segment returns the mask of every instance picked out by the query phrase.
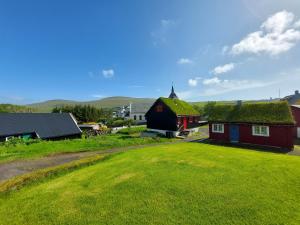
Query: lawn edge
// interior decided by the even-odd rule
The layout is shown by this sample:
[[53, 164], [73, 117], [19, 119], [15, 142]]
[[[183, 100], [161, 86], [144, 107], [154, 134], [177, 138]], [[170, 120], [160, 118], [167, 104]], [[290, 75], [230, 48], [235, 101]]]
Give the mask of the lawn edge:
[[33, 184], [34, 183], [39, 182], [47, 178], [53, 177], [67, 173], [85, 167], [96, 164], [97, 163], [108, 159], [113, 155], [111, 154], [103, 154], [85, 158], [68, 163], [61, 165], [42, 169], [32, 172], [17, 176], [0, 183], [0, 194], [3, 194], [8, 193], [15, 190], [19, 190], [25, 186], [29, 184]]

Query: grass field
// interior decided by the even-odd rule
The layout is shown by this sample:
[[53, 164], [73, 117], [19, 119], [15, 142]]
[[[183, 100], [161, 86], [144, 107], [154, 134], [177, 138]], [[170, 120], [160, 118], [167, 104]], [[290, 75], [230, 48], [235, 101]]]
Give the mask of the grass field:
[[18, 191], [0, 195], [0, 224], [137, 224], [247, 224], [300, 224], [300, 157], [204, 144], [196, 143], [182, 143], [180, 144], [156, 146], [114, 155], [108, 159], [91, 166], [29, 185]]
[[76, 139], [56, 141], [43, 141], [35, 143], [28, 145], [22, 144], [18, 144], [15, 146], [6, 146], [4, 145], [0, 146], [0, 162], [8, 161], [18, 159], [30, 158], [46, 156], [46, 155], [59, 153], [66, 152], [71, 152], [88, 151], [101, 150], [113, 148], [130, 146], [141, 145], [171, 141], [170, 139], [162, 138], [153, 138], [139, 137], [138, 132], [134, 132], [130, 134], [115, 134], [93, 137], [86, 139]]

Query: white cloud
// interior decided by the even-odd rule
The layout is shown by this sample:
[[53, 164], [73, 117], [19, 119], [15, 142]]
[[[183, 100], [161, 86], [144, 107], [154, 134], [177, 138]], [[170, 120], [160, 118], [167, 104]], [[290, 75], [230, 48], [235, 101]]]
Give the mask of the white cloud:
[[110, 78], [114, 77], [114, 73], [115, 74], [113, 69], [109, 69], [107, 70], [102, 70], [102, 74], [104, 78]]
[[197, 86], [198, 82], [198, 80], [196, 79], [189, 79], [188, 82], [189, 86], [193, 87]]
[[176, 23], [172, 20], [166, 19], [162, 19], [161, 22], [161, 26], [164, 27], [168, 27], [173, 25]]
[[227, 53], [229, 49], [229, 47], [227, 45], [222, 48], [222, 53], [223, 55]]
[[99, 94], [93, 94], [92, 97], [95, 98], [104, 98], [106, 96]]
[[188, 82], [189, 86], [194, 87], [196, 87], [198, 85], [198, 81], [202, 79], [201, 77], [194, 77], [196, 78], [192, 78], [188, 80]]
[[127, 87], [132, 88], [143, 88], [145, 86], [141, 85], [130, 85]]
[[230, 53], [236, 55], [246, 53], [259, 54], [263, 53], [271, 55], [277, 55], [290, 50], [300, 39], [300, 31], [296, 28], [298, 28], [298, 22], [294, 22], [295, 18], [294, 14], [290, 12], [285, 11], [281, 11], [271, 16], [261, 25], [260, 30], [249, 34], [243, 39], [239, 43], [235, 44], [231, 47]]
[[231, 63], [227, 64], [215, 67], [213, 70], [213, 72], [215, 75], [219, 74], [226, 73], [234, 69], [235, 68], [235, 64], [234, 63]]
[[215, 78], [204, 79], [202, 83], [205, 85], [209, 85], [218, 84], [222, 81], [217, 77], [213, 77]]
[[160, 22], [160, 26], [155, 30], [150, 33], [152, 37], [153, 41], [153, 43], [155, 46], [159, 44], [161, 44], [167, 42], [167, 38], [170, 31], [176, 26], [176, 22], [172, 20], [168, 19], [162, 19]]
[[300, 20], [298, 20], [294, 25], [295, 28], [300, 28]]
[[183, 99], [188, 100], [196, 100], [196, 98], [203, 97], [214, 96], [234, 91], [250, 89], [269, 86], [273, 84], [280, 82], [278, 81], [273, 81], [269, 82], [252, 80], [222, 80], [216, 77], [209, 79], [204, 79], [203, 82], [202, 82], [205, 88], [203, 90], [193, 89], [180, 92], [178, 92], [178, 96]]
[[186, 58], [180, 58], [177, 62], [177, 64], [191, 64], [194, 62], [190, 59]]

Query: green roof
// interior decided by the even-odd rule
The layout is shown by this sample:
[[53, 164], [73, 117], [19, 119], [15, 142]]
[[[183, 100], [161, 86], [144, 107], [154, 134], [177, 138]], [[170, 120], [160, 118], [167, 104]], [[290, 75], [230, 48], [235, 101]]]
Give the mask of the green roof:
[[244, 103], [241, 105], [217, 105], [213, 107], [210, 113], [208, 120], [212, 122], [224, 122], [243, 123], [241, 122], [248, 123], [255, 123], [278, 124], [293, 124], [295, 123], [292, 115], [291, 110], [287, 102], [276, 102], [274, 103]]
[[158, 99], [160, 100], [166, 105], [170, 108], [170, 110], [174, 112], [177, 115], [200, 115], [198, 111], [197, 110], [193, 108], [193, 106], [186, 102], [178, 99], [165, 98], [161, 97]]

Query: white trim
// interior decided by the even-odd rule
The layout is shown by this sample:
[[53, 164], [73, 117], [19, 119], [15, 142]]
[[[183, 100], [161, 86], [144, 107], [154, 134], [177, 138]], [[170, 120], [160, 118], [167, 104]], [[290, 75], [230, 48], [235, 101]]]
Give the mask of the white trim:
[[300, 138], [300, 127], [297, 127], [297, 138]]
[[[268, 137], [270, 136], [269, 127], [269, 126], [256, 125], [252, 125], [252, 135], [255, 136], [259, 136]], [[265, 134], [262, 132], [262, 128], [263, 129], [265, 128], [267, 133]], [[258, 133], [256, 129], [256, 128], [258, 128]]]
[[78, 121], [76, 119], [73, 115], [72, 113], [68, 113], [69, 115], [72, 119], [77, 127], [82, 134], [82, 131], [78, 125]]
[[152, 129], [148, 129], [150, 128], [146, 129], [149, 131], [156, 132], [162, 134], [166, 136], [167, 132], [172, 132], [174, 136], [178, 136], [180, 132], [178, 131], [172, 131], [166, 130]]
[[212, 126], [212, 132], [215, 133], [224, 133], [224, 124], [219, 124], [213, 123]]

